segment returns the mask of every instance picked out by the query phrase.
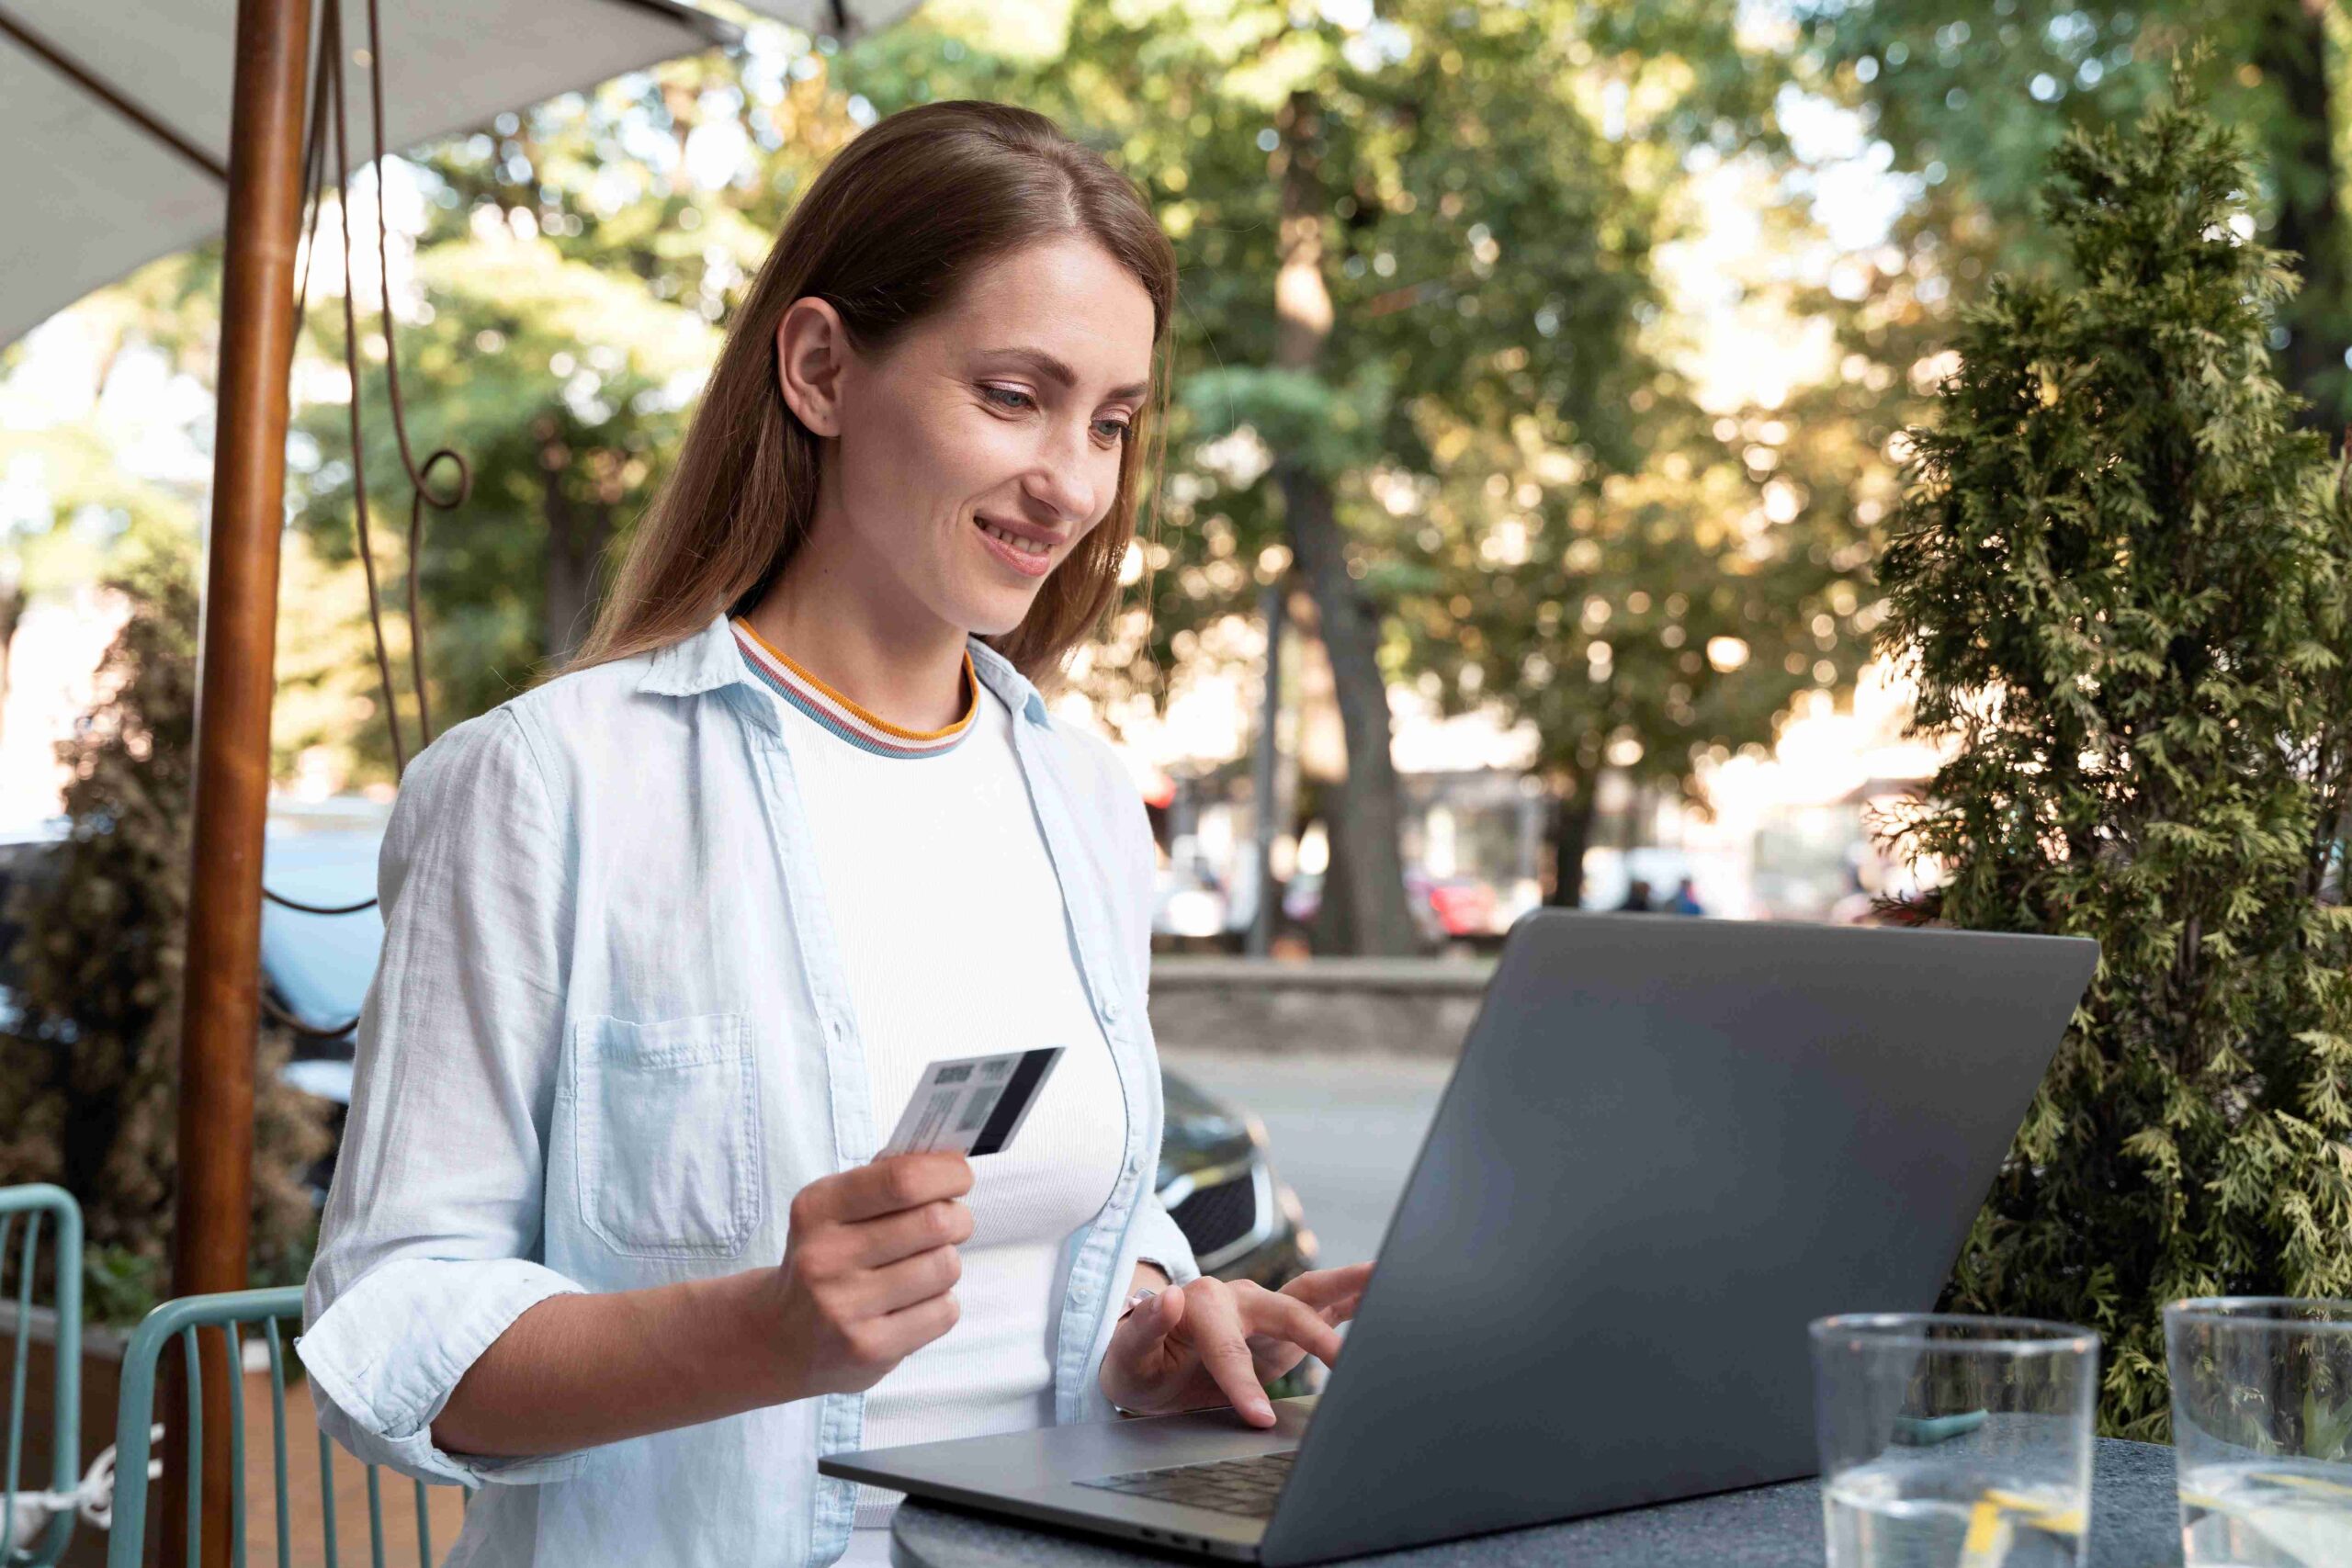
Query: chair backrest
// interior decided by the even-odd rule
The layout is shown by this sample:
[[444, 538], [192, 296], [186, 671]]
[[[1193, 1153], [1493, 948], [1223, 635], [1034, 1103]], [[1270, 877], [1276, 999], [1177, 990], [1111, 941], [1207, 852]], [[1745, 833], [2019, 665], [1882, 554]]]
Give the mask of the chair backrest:
[[[299, 1324], [302, 1308], [300, 1286], [181, 1298], [157, 1306], [133, 1334], [123, 1363], [117, 1434], [117, 1462], [108, 1568], [139, 1568], [142, 1562], [150, 1492], [148, 1472], [160, 1363], [167, 1348], [177, 1342], [187, 1375], [185, 1416], [192, 1470], [187, 1497], [187, 1563], [195, 1568], [202, 1535], [203, 1404], [198, 1334], [215, 1331], [224, 1337], [229, 1381], [232, 1538], [235, 1568], [247, 1563], [244, 1355], [248, 1338], [240, 1329], [260, 1331], [253, 1342], [266, 1346], [270, 1383], [277, 1562], [284, 1568], [295, 1562], [296, 1495], [290, 1478], [287, 1347], [292, 1335], [280, 1333], [281, 1320]], [[325, 1563], [338, 1565], [335, 1449], [323, 1431], [318, 1432], [318, 1524]], [[370, 1464], [364, 1467], [370, 1562], [376, 1568], [390, 1568], [379, 1469]], [[415, 1561], [424, 1568], [434, 1563], [428, 1487], [413, 1481]], [[321, 1560], [305, 1549], [304, 1561]]]
[[0, 1476], [0, 1561], [15, 1568], [46, 1568], [62, 1554], [75, 1520], [72, 1507], [51, 1510], [43, 1527], [26, 1546], [17, 1547], [18, 1492], [45, 1489], [24, 1486], [25, 1407], [43, 1218], [53, 1223], [53, 1312], [50, 1493], [71, 1495], [79, 1483], [79, 1423], [83, 1262], [83, 1219], [75, 1200], [61, 1187], [40, 1184], [0, 1188], [0, 1292], [10, 1278], [10, 1239], [20, 1219], [24, 1226], [17, 1254], [5, 1461]]

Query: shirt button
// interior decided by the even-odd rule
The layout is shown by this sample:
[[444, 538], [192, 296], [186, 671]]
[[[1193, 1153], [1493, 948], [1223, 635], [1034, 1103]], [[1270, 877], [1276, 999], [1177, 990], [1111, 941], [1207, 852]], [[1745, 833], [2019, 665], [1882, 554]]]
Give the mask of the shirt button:
[[1102, 1003], [1101, 1015], [1105, 1021], [1114, 1021], [1120, 1015], [1120, 1005], [1116, 996], [1106, 996]]

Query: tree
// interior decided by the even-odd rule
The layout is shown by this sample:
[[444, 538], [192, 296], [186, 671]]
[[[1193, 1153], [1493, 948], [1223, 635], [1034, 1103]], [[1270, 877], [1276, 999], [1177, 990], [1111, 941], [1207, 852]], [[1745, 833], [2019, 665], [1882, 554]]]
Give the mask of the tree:
[[[1641, 470], [1585, 484], [1566, 454], [1541, 449], [1476, 453], [1419, 509], [1429, 553], [1402, 600], [1418, 666], [1435, 674], [1456, 707], [1489, 703], [1536, 731], [1534, 771], [1551, 789], [1549, 904], [1577, 906], [1604, 768], [1705, 807], [1701, 768], [1741, 747], [1769, 743], [1794, 694], [1850, 680], [1858, 643], [1849, 631], [1860, 603], [1851, 577], [1860, 560], [1829, 548], [1835, 485], [1819, 480], [1817, 498], [1779, 463], [1759, 484], [1688, 405], [1651, 423], [1660, 448]], [[1759, 432], [1802, 451], [1799, 434], [1774, 418]]]
[[[73, 829], [53, 862], [14, 891], [6, 926], [22, 933], [6, 965], [17, 975], [14, 1010], [0, 1029], [0, 1183], [51, 1180], [76, 1194], [88, 1226], [91, 1310], [107, 1321], [134, 1321], [164, 1291], [176, 1165], [175, 1110], [188, 867], [196, 680], [197, 592], [186, 568], [158, 560], [134, 566], [116, 586], [131, 598], [132, 611], [100, 666], [98, 704], [58, 752], [73, 772], [63, 804]], [[297, 1281], [307, 1266], [314, 1216], [300, 1174], [327, 1149], [323, 1104], [279, 1079], [290, 1043], [283, 1031], [268, 1026], [257, 1043], [252, 1273], [256, 1284]]]
[[2273, 377], [2265, 344], [2293, 280], [2278, 254], [2249, 241], [2247, 151], [2189, 101], [2159, 106], [2132, 129], [2071, 137], [2054, 155], [2042, 211], [2071, 261], [2071, 281], [2001, 280], [1962, 316], [1958, 368], [1939, 395], [1939, 423], [1913, 432], [1917, 462], [1883, 564], [1890, 645], [1916, 659], [1921, 729], [1956, 734], [1961, 746], [1897, 841], [1947, 868], [1922, 912], [1971, 929], [2095, 936], [2102, 961], [1946, 1290], [1948, 1304], [2097, 1325], [2109, 1346], [2102, 1424], [2118, 1435], [2160, 1437], [2167, 1425], [2160, 1304], [2179, 1295], [2245, 1292], [2338, 1297], [2352, 1291], [2352, 926], [2333, 883], [2352, 765], [2352, 520], [2320, 435], [2294, 428], [2295, 401]]
[[1959, 215], [1977, 212], [1990, 220], [1970, 250], [1996, 249], [2010, 262], [2049, 257], [2050, 236], [2036, 228], [2033, 194], [2048, 154], [2071, 130], [2126, 126], [2164, 96], [2173, 58], [2194, 56], [2196, 74], [2225, 121], [2252, 127], [2259, 155], [2249, 168], [2251, 206], [2273, 246], [2299, 256], [2306, 285], [2272, 322], [2280, 375], [2311, 406], [2307, 417], [2332, 430], [2352, 417], [2352, 380], [2344, 355], [2352, 344], [2352, 252], [2346, 249], [2341, 195], [2347, 173], [2339, 149], [2344, 125], [2334, 87], [2343, 20], [2336, 0], [1800, 0], [1808, 47], [1826, 81], [1863, 106], [1900, 171], [1921, 179], [1934, 225], [1949, 234]]

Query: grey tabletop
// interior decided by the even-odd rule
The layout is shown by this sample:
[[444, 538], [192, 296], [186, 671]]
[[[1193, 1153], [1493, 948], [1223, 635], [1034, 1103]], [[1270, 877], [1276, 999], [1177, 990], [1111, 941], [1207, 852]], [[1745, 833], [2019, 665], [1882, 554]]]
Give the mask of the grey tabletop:
[[[1672, 1568], [1679, 1563], [1721, 1568], [1817, 1568], [1825, 1562], [1819, 1486], [1811, 1480], [1351, 1559], [1353, 1562], [1404, 1568]], [[898, 1568], [1114, 1568], [1171, 1562], [1167, 1554], [910, 1499], [895, 1515], [890, 1557]], [[2170, 1448], [2100, 1439], [2096, 1457], [2088, 1562], [2091, 1568], [2177, 1568], [2182, 1562]]]

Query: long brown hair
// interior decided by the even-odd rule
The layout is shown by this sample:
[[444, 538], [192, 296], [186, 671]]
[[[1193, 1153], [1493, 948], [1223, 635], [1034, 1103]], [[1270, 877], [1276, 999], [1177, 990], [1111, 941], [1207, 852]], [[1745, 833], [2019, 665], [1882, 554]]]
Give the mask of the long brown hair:
[[1067, 655], [1098, 627], [1118, 596], [1121, 567], [1136, 528], [1138, 491], [1155, 488], [1164, 451], [1170, 330], [1178, 276], [1172, 247], [1137, 188], [1102, 157], [1035, 111], [978, 100], [924, 104], [889, 116], [859, 135], [826, 166], [796, 207], [729, 329], [673, 471], [640, 520], [573, 669], [650, 651], [700, 631], [721, 608], [737, 615], [753, 606], [807, 536], [818, 503], [820, 442], [791, 412], [779, 391], [775, 329], [792, 301], [811, 295], [833, 306], [860, 354], [883, 354], [907, 329], [952, 301], [961, 284], [993, 259], [1024, 245], [1074, 233], [1093, 241], [1143, 284], [1154, 306], [1153, 391], [1123, 453], [1114, 504], [1044, 585], [1023, 624], [990, 642], [1033, 681], [1050, 684]]

